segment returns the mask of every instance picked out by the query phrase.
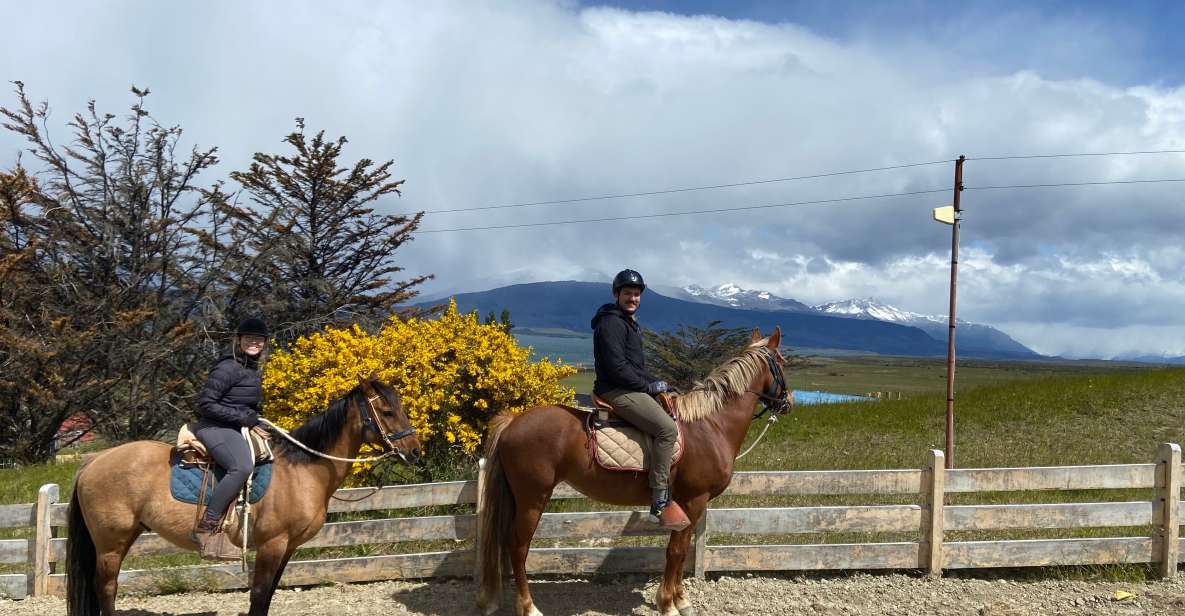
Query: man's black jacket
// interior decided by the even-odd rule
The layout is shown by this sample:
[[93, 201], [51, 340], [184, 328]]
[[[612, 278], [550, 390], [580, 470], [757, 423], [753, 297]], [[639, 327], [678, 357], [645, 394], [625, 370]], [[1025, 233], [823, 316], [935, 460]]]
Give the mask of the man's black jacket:
[[262, 397], [260, 370], [245, 366], [233, 356], [229, 355], [219, 360], [208, 377], [199, 395], [198, 408], [201, 423], [225, 427], [254, 427], [259, 421], [258, 413]]
[[658, 379], [646, 371], [641, 337], [636, 320], [625, 312], [616, 304], [605, 304], [599, 308], [591, 323], [594, 333], [594, 355], [596, 378], [593, 391], [598, 395], [617, 389], [639, 392], [646, 391], [648, 384]]

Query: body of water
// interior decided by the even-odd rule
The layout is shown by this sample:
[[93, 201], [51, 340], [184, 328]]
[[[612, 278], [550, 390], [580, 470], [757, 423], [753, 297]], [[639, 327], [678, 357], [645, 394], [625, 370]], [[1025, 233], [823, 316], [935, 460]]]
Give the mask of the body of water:
[[869, 402], [874, 399], [863, 396], [850, 395], [819, 391], [815, 391], [793, 390], [795, 404], [805, 405], [826, 404], [848, 402]]

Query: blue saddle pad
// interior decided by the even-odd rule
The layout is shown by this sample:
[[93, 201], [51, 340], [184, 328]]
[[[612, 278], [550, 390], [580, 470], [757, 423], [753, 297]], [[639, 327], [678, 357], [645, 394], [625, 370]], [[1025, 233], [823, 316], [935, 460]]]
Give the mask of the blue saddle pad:
[[[170, 483], [170, 489], [172, 497], [179, 501], [192, 504], [197, 504], [203, 475], [202, 469], [196, 466], [182, 465], [176, 459], [171, 462]], [[248, 498], [251, 503], [256, 503], [264, 496], [270, 484], [272, 476], [272, 463], [270, 461], [256, 465], [251, 484], [251, 490]], [[214, 480], [213, 485], [207, 487], [202, 504], [207, 504], [215, 485], [225, 474], [225, 469], [216, 466], [214, 473]]]

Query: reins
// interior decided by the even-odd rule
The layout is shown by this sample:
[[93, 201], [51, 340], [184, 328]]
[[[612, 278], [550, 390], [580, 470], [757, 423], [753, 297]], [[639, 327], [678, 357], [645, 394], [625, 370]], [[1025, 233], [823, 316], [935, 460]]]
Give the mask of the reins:
[[[351, 463], [370, 463], [376, 465], [371, 467], [369, 473], [372, 477], [378, 462], [393, 456], [398, 456], [401, 461], [408, 463], [407, 459], [394, 442], [402, 438], [415, 434], [414, 428], [409, 427], [394, 434], [387, 433], [378, 420], [377, 413], [373, 404], [376, 397], [367, 397], [368, 412], [359, 411], [364, 425], [379, 434], [387, 449], [382, 455], [362, 458], [345, 458], [334, 456], [314, 450], [298, 440], [287, 431], [277, 426], [266, 419], [260, 418], [260, 422], [271, 428], [275, 433], [279, 434], [306, 452], [324, 459], [335, 461]], [[336, 500], [350, 503], [359, 502], [372, 496], [385, 487], [380, 480], [380, 485], [372, 488], [370, 492], [356, 499], [349, 499], [338, 497], [335, 492], [331, 497]]]
[[359, 409], [364, 425], [379, 434], [388, 448], [382, 455], [362, 458], [343, 458], [317, 451], [307, 446], [294, 437], [287, 431], [264, 418], [260, 418], [260, 423], [264, 424], [307, 453], [329, 460], [350, 463], [375, 463], [392, 456], [398, 456], [402, 462], [408, 463], [402, 451], [394, 445], [394, 441], [415, 434], [415, 429], [410, 427], [394, 434], [388, 434], [374, 415], [376, 412], [373, 405], [373, 400], [377, 398], [367, 398], [368, 414]]
[[403, 455], [393, 450], [389, 450], [378, 456], [367, 457], [363, 458], [345, 458], [334, 456], [317, 451], [307, 446], [294, 437], [287, 431], [264, 418], [260, 418], [260, 422], [276, 433], [283, 437], [303, 450], [308, 453], [328, 460], [351, 463], [371, 463], [379, 461], [395, 455]]

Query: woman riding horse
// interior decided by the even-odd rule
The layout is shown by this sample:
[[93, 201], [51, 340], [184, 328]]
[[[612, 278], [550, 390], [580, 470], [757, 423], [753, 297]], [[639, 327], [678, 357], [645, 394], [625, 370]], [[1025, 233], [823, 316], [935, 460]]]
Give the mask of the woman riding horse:
[[242, 554], [222, 536], [217, 536], [220, 524], [228, 508], [242, 490], [253, 471], [254, 461], [251, 449], [241, 433], [241, 428], [252, 428], [259, 424], [259, 412], [262, 400], [261, 371], [261, 358], [267, 342], [268, 330], [265, 322], [258, 318], [247, 318], [238, 327], [231, 353], [219, 359], [202, 388], [198, 403], [199, 419], [195, 433], [217, 465], [226, 471], [214, 489], [203, 516], [194, 529], [193, 538], [199, 545], [199, 554], [205, 560], [237, 560]]
[[[281, 440], [275, 448], [271, 486], [254, 508], [249, 542], [256, 550], [250, 597], [250, 616], [265, 616], [286, 564], [297, 547], [314, 537], [325, 523], [329, 499], [351, 471], [354, 460], [364, 443], [383, 448], [383, 457], [393, 456], [414, 464], [420, 456], [420, 444], [395, 390], [375, 378], [368, 378], [290, 434], [299, 444]], [[188, 549], [198, 548], [190, 533], [198, 507], [172, 498], [169, 485], [171, 445], [155, 441], [135, 441], [104, 451], [78, 471], [68, 511], [67, 572], [67, 613], [71, 616], [113, 616], [120, 565], [138, 536], [147, 529], [173, 544]], [[238, 532], [230, 535], [237, 542]]]

